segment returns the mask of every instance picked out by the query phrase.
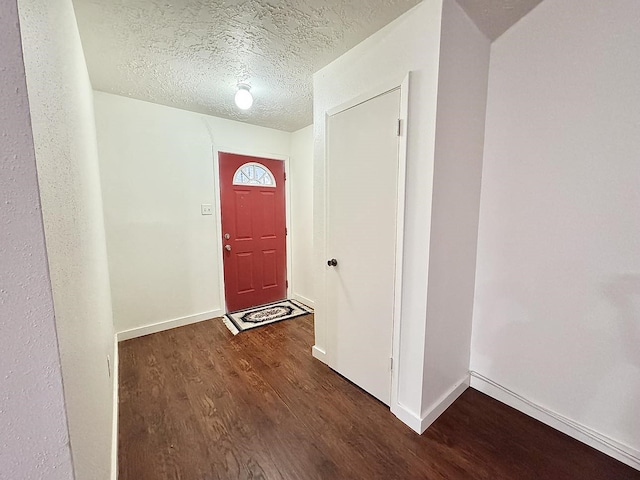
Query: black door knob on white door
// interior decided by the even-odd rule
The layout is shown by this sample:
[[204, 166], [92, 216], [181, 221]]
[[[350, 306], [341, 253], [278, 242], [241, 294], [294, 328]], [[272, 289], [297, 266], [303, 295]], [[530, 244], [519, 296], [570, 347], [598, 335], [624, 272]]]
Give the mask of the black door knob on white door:
[[336, 259], [334, 258], [327, 261], [327, 265], [330, 266], [334, 267], [338, 265], [338, 263]]

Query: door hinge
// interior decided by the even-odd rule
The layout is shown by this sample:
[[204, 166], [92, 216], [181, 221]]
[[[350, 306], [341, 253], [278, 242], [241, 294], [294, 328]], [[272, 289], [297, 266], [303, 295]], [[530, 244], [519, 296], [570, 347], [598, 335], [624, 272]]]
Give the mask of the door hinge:
[[393, 371], [393, 357], [390, 357], [390, 370]]
[[398, 119], [397, 126], [397, 136], [401, 136], [402, 130], [402, 120], [400, 119]]
[[286, 226], [285, 229], [285, 236], [288, 235], [288, 230]]
[[289, 280], [286, 280], [285, 283], [285, 287], [288, 288], [288, 284], [289, 286], [288, 281]]
[[288, 180], [287, 179], [287, 175], [285, 170], [284, 175], [284, 181]]

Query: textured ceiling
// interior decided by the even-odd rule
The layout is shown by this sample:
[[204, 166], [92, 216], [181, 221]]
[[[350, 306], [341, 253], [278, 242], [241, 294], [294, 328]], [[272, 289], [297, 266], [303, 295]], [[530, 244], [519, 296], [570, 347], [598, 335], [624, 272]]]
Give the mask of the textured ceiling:
[[[421, 1], [419, 0], [73, 0], [93, 88], [98, 90], [221, 117], [292, 132], [312, 123], [312, 74]], [[492, 41], [538, 4], [542, 0], [456, 0], [482, 30]], [[255, 100], [253, 108], [245, 112], [234, 106], [233, 97], [239, 81], [251, 85]]]
[[536, 6], [542, 2], [542, 0], [456, 0], [483, 33], [492, 41], [497, 38]]
[[[254, 0], [73, 0], [93, 88], [97, 90], [287, 131], [293, 131], [312, 123], [312, 74], [319, 69], [415, 5], [420, 0]], [[232, 101], [238, 81], [250, 84], [256, 101], [249, 112], [241, 112]]]

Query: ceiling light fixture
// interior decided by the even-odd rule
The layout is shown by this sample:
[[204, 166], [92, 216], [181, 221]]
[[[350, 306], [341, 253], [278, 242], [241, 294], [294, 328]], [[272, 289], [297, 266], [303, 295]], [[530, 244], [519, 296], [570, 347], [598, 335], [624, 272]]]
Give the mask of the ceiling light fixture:
[[245, 84], [239, 84], [238, 89], [235, 95], [235, 102], [238, 108], [244, 110], [248, 110], [252, 106], [253, 102], [253, 97], [250, 91], [250, 86]]

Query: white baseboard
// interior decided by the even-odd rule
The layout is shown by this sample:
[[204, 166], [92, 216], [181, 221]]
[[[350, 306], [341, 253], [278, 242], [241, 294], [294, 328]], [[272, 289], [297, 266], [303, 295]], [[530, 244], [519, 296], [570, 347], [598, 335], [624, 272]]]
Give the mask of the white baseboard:
[[446, 393], [425, 412], [422, 415], [419, 433], [423, 433], [448, 407], [452, 405], [457, 398], [469, 387], [470, 383], [469, 375], [466, 375], [461, 379]]
[[119, 367], [118, 344], [117, 336], [114, 336], [114, 349], [113, 356], [112, 379], [113, 383], [112, 430], [111, 464], [111, 480], [117, 480], [118, 472], [118, 436], [119, 414]]
[[293, 299], [309, 307], [314, 308], [314, 301], [307, 298], [301, 295], [294, 293], [293, 292], [292, 297]]
[[327, 363], [326, 358], [326, 352], [318, 347], [314, 345], [312, 348], [312, 356], [317, 359], [326, 364]]
[[622, 462], [640, 471], [640, 452], [555, 412], [549, 410], [535, 403], [480, 374], [472, 371], [471, 376], [471, 387], [540, 421], [545, 424], [570, 436]]
[[418, 434], [422, 434], [465, 390], [469, 387], [469, 379], [468, 375], [460, 380], [425, 412], [420, 416], [410, 411], [400, 403], [392, 404], [390, 409], [393, 414]]
[[401, 404], [395, 403], [390, 406], [391, 413], [395, 415], [402, 422], [417, 433], [420, 434], [422, 433], [421, 427], [422, 425], [422, 421], [420, 417], [411, 411]]
[[146, 325], [123, 331], [117, 333], [117, 338], [118, 342], [159, 332], [211, 319], [223, 316], [224, 312], [219, 309], [179, 318]]

